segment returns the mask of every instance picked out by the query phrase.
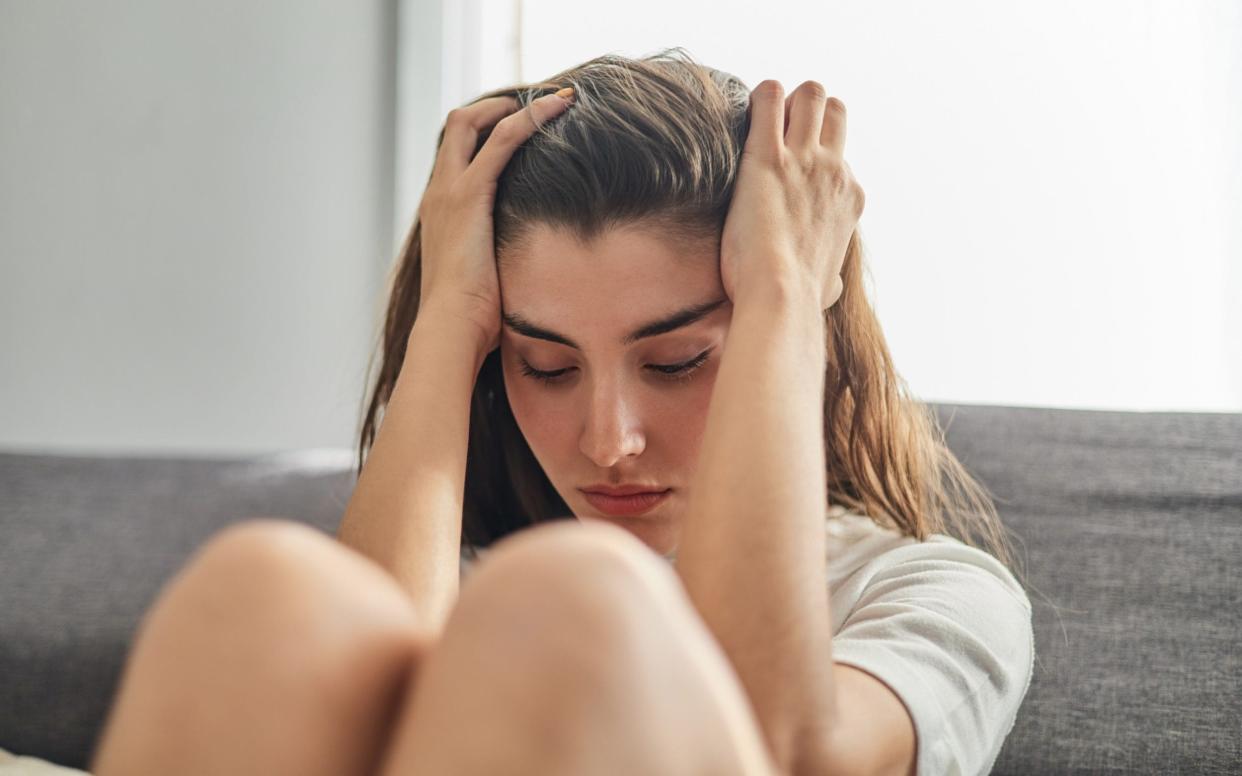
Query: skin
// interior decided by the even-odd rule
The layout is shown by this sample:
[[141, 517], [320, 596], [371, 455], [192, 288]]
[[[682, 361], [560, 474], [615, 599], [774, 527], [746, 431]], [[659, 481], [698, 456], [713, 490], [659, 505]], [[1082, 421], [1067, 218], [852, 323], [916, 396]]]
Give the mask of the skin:
[[[681, 492], [679, 520], [646, 531], [620, 530], [604, 521], [537, 526], [503, 539], [458, 594], [457, 557], [469, 395], [484, 356], [501, 344], [501, 286], [491, 251], [490, 198], [497, 173], [535, 125], [566, 108], [557, 96], [540, 99], [524, 112], [502, 97], [453, 111], [420, 215], [426, 225], [422, 301], [402, 371], [335, 542], [310, 529], [263, 523], [218, 536], [177, 578], [146, 618], [92, 770], [101, 775], [164, 773], [595, 773], [898, 774], [913, 772], [914, 732], [900, 700], [873, 676], [830, 661], [822, 536], [823, 450], [815, 418], [822, 410], [823, 309], [840, 296], [840, 259], [861, 206], [861, 193], [843, 165], [844, 111], [811, 81], [785, 99], [779, 83], [765, 80], [752, 95], [753, 121], [715, 275], [707, 249], [677, 254], [641, 230], [617, 231], [593, 246], [572, 246], [548, 233], [506, 279], [505, 308], [579, 339], [580, 353], [515, 342], [505, 349], [577, 369], [558, 403], [505, 374], [524, 430], [564, 496], [607, 473], [668, 478]], [[631, 326], [724, 290], [733, 308], [688, 330], [623, 349], [615, 340]], [[729, 335], [729, 348], [712, 377], [675, 389], [653, 384], [640, 365], [675, 361]], [[575, 299], [568, 307], [551, 306], [548, 256], [564, 260], [557, 272], [600, 272], [629, 293]], [[677, 576], [646, 550], [679, 547]], [[473, 162], [468, 156], [481, 127], [500, 122]]]
[[[511, 408], [529, 446], [556, 489], [579, 519], [610, 522], [629, 531], [657, 553], [667, 556], [676, 551], [715, 377], [733, 310], [720, 281], [717, 244], [702, 240], [687, 250], [636, 224], [605, 232], [594, 245], [582, 245], [569, 233], [538, 224], [520, 250], [503, 257], [500, 272], [505, 325], [500, 341], [504, 380]], [[673, 489], [668, 498], [652, 511], [633, 518], [608, 515], [587, 502], [579, 488], [600, 483], [637, 483]], [[719, 300], [724, 304], [687, 326], [627, 345], [621, 339], [644, 324], [684, 308]], [[515, 319], [565, 335], [583, 349], [521, 333]], [[652, 365], [671, 367], [692, 362], [706, 352], [706, 361], [678, 380], [652, 369]], [[565, 371], [550, 384], [523, 373], [523, 364], [542, 372]]]

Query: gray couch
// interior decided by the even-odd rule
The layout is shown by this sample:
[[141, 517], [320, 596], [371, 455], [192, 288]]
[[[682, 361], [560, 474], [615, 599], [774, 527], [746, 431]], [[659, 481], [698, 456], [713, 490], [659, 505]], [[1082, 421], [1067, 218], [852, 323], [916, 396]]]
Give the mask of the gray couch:
[[[935, 404], [951, 448], [996, 497], [1001, 516], [1012, 529], [1033, 589], [1037, 660], [1030, 690], [993, 773], [1242, 773], [1242, 565], [1242, 414], [1133, 413]], [[0, 454], [0, 749], [85, 768], [140, 617], [166, 581], [201, 543], [228, 524], [256, 515], [285, 515], [334, 533], [354, 484], [348, 451], [313, 451], [229, 460], [69, 457], [12, 452]]]

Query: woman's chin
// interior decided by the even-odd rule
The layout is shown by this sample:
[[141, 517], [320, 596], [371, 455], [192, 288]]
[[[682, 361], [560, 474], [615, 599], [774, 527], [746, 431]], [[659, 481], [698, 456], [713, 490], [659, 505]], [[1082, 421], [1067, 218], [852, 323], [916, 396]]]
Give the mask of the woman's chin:
[[657, 554], [669, 559], [675, 554], [679, 538], [678, 526], [674, 520], [649, 517], [601, 516], [583, 515], [578, 519], [584, 522], [592, 520], [611, 524], [622, 528], [636, 537]]

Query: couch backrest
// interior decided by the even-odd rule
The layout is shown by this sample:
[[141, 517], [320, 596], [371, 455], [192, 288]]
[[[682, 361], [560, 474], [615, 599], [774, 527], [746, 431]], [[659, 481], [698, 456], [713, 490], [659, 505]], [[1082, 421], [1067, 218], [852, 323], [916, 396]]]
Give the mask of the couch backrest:
[[934, 404], [954, 453], [993, 495], [1031, 584], [1037, 656], [1031, 687], [993, 773], [1242, 773], [1242, 565], [1242, 414], [1138, 413]]

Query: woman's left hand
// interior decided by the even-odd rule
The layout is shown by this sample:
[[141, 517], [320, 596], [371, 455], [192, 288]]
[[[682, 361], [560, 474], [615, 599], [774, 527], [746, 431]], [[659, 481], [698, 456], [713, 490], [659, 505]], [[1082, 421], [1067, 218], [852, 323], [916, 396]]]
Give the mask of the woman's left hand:
[[786, 100], [780, 82], [769, 79], [758, 84], [751, 94], [751, 122], [721, 240], [721, 280], [726, 293], [736, 306], [738, 294], [746, 295], [782, 273], [792, 273], [795, 283], [806, 283], [823, 311], [834, 305], [844, 289], [840, 274], [849, 243], [864, 206], [864, 193], [843, 159], [847, 115], [843, 103], [814, 81], [805, 81]]

